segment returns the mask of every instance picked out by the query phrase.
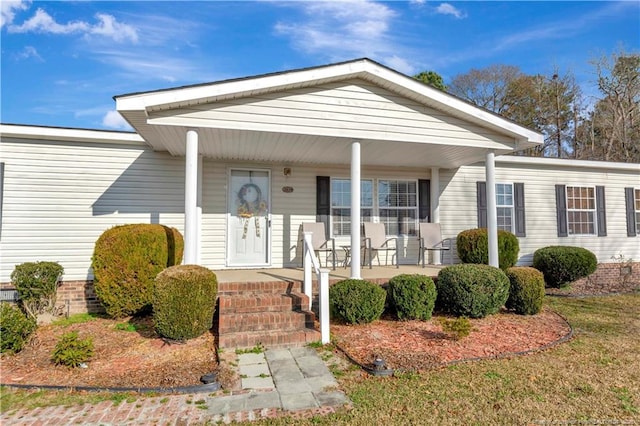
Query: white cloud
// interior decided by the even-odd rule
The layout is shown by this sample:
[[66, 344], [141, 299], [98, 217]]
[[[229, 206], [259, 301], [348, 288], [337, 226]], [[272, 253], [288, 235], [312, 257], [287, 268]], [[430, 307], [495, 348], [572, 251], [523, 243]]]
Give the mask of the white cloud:
[[452, 5], [448, 3], [441, 3], [436, 9], [436, 13], [447, 15], [451, 15], [458, 19], [466, 18], [467, 14], [462, 11], [458, 9]]
[[365, 0], [352, 0], [348, 1], [315, 2], [297, 2], [289, 3], [289, 7], [300, 7], [308, 18], [294, 22], [278, 22], [274, 28], [277, 34], [289, 37], [296, 48], [311, 54], [323, 55], [334, 61], [364, 57], [369, 57], [391, 65], [402, 63], [403, 73], [411, 68], [407, 61], [401, 58], [403, 48], [394, 41], [391, 26], [397, 13], [386, 4]]
[[410, 64], [408, 61], [395, 55], [384, 59], [383, 62], [388, 66], [395, 70], [407, 75], [411, 75], [415, 74], [415, 66]]
[[426, 4], [426, 0], [410, 0], [410, 2], [411, 4], [420, 5], [420, 6]]
[[15, 0], [2, 0], [0, 3], [0, 29], [6, 25], [12, 24], [15, 17], [16, 12], [22, 10], [27, 10], [31, 1]]
[[112, 39], [117, 42], [123, 42], [129, 40], [134, 43], [138, 41], [138, 35], [136, 29], [130, 25], [117, 22], [113, 16], [100, 13], [96, 15], [97, 23], [92, 25], [84, 21], [74, 21], [63, 24], [57, 22], [43, 8], [38, 8], [35, 14], [29, 19], [25, 21], [20, 25], [10, 25], [8, 28], [9, 32], [19, 33], [35, 32], [57, 34], [69, 34], [80, 33], [86, 36], [97, 35]]
[[114, 110], [109, 110], [104, 116], [102, 120], [102, 124], [106, 127], [111, 129], [122, 130], [131, 130], [131, 127], [118, 112]]
[[39, 54], [36, 48], [32, 46], [25, 46], [24, 49], [16, 54], [16, 58], [19, 60], [25, 60], [31, 58], [37, 59], [38, 60], [42, 62], [44, 62], [44, 60]]

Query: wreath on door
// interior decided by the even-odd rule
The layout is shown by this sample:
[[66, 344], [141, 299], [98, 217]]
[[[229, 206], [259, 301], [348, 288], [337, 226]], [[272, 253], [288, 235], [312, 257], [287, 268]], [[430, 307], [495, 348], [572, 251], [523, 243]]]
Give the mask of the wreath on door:
[[260, 228], [259, 217], [267, 214], [268, 206], [266, 201], [262, 197], [262, 193], [259, 187], [253, 183], [247, 183], [241, 187], [237, 194], [237, 216], [243, 219], [244, 223], [243, 230], [243, 234], [242, 238], [245, 239], [247, 234], [249, 221], [250, 218], [255, 217], [256, 236], [260, 238]]

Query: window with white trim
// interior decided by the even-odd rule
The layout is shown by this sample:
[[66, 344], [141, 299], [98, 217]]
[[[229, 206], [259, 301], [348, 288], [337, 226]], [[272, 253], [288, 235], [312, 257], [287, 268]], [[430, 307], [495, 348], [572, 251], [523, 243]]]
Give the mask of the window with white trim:
[[567, 213], [567, 227], [569, 235], [596, 235], [596, 208], [595, 187], [589, 187], [567, 186], [566, 189]]
[[378, 211], [380, 222], [385, 224], [385, 228], [388, 235], [417, 235], [418, 212], [417, 193], [417, 181], [413, 180], [378, 180]]
[[514, 204], [513, 185], [511, 184], [496, 183], [496, 195], [497, 221], [498, 229], [510, 232], [513, 232]]
[[[331, 210], [332, 236], [336, 237], [351, 235], [351, 183], [350, 179], [340, 178], [331, 178]], [[373, 214], [373, 180], [363, 180], [361, 182], [361, 222], [370, 221]]]

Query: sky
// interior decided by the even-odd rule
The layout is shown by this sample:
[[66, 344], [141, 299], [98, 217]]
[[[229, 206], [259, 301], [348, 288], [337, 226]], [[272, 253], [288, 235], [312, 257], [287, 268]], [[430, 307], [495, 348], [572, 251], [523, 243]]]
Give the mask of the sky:
[[494, 64], [516, 65], [527, 74], [553, 75], [556, 70], [573, 73], [588, 101], [598, 96], [592, 60], [615, 52], [638, 53], [640, 49], [640, 1], [554, 1], [518, 2], [481, 1], [451, 2], [415, 0], [385, 2], [368, 0], [336, 1], [121, 1], [42, 1], [0, 0], [0, 35], [1, 65], [0, 122], [5, 123], [113, 130], [131, 130], [115, 110], [115, 95], [169, 88], [321, 65], [367, 57], [408, 75], [430, 70], [437, 72], [448, 82], [457, 75]]

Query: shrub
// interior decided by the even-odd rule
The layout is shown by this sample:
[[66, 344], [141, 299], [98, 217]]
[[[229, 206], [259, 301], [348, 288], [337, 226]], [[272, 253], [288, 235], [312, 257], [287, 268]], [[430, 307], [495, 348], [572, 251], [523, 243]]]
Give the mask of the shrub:
[[545, 288], [544, 277], [542, 273], [536, 269], [531, 267], [512, 267], [507, 270], [506, 274], [510, 282], [510, 286], [509, 297], [505, 304], [507, 308], [515, 310], [516, 313], [522, 315], [534, 315], [540, 312], [543, 302], [545, 294]]
[[438, 275], [437, 286], [438, 297], [437, 302], [444, 309], [458, 316], [465, 316], [473, 318], [481, 318], [489, 314], [496, 313], [505, 303], [509, 295], [509, 280], [502, 270], [487, 265], [469, 264], [460, 264], [446, 267], [440, 270]]
[[331, 315], [341, 319], [350, 324], [362, 324], [371, 322], [380, 318], [383, 312], [386, 298], [386, 291], [378, 285], [365, 280], [351, 279], [347, 279], [339, 282], [330, 287], [329, 291], [330, 307]]
[[28, 317], [18, 306], [5, 302], [0, 302], [0, 353], [14, 353], [19, 352], [23, 348], [31, 334], [35, 331], [37, 326], [35, 319]]
[[451, 319], [442, 317], [438, 319], [443, 331], [443, 332], [447, 334], [454, 340], [460, 340], [470, 334], [472, 326], [468, 318], [464, 317], [455, 318]]
[[562, 246], [549, 246], [537, 250], [534, 254], [533, 259], [533, 267], [537, 269], [543, 273], [545, 282], [548, 287], [557, 288], [564, 286], [576, 280], [587, 276], [595, 272], [597, 265], [597, 258], [593, 253], [586, 249], [580, 247]]
[[17, 265], [11, 275], [11, 281], [15, 287], [20, 298], [20, 302], [28, 314], [34, 318], [39, 314], [46, 312], [52, 313], [55, 307], [58, 283], [64, 271], [63, 267], [59, 264], [55, 262], [46, 262], [29, 262]]
[[217, 277], [213, 272], [201, 266], [193, 265], [178, 265], [166, 269], [156, 276], [153, 298], [153, 313], [155, 329], [163, 337], [175, 340], [184, 340], [200, 336], [212, 327], [213, 317], [217, 294]]
[[58, 365], [64, 365], [70, 367], [77, 367], [86, 362], [93, 356], [94, 350], [93, 340], [89, 337], [85, 339], [80, 339], [77, 331], [74, 331], [63, 334], [54, 349], [52, 356], [52, 361]]
[[[486, 228], [479, 228], [463, 231], [458, 234], [456, 244], [458, 256], [463, 263], [482, 264], [488, 264], [488, 234]], [[498, 230], [498, 243], [499, 267], [504, 270], [515, 265], [517, 261], [519, 252], [519, 241], [515, 235], [509, 232], [502, 230]]]
[[414, 275], [403, 274], [392, 278], [389, 282], [388, 291], [391, 301], [400, 320], [416, 319], [423, 320], [427, 320], [431, 318], [437, 294], [435, 285], [433, 281], [430, 277], [418, 274]]
[[181, 263], [184, 245], [182, 236], [176, 229], [156, 224], [135, 224], [117, 226], [106, 231], [97, 240], [92, 260], [92, 265], [94, 276], [94, 287], [99, 300], [110, 317], [120, 318], [138, 313], [150, 307], [153, 295], [153, 281], [158, 273], [168, 267]]

